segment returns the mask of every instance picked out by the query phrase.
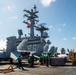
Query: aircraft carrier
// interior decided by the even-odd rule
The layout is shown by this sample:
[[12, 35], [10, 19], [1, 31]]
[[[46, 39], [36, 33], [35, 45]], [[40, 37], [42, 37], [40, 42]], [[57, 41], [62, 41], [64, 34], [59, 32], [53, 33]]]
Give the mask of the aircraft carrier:
[[[49, 67], [47, 67], [44, 65], [36, 65], [35, 63], [35, 66], [31, 68], [26, 65], [27, 63], [27, 62], [23, 60], [23, 62], [22, 60], [23, 66], [25, 70], [23, 71], [19, 69], [16, 67], [17, 63], [16, 60], [19, 55], [21, 55], [21, 53], [25, 54], [27, 52], [33, 53], [35, 55], [40, 56], [44, 53], [46, 53], [50, 51], [50, 52], [54, 54], [55, 53], [57, 53], [57, 46], [56, 48], [54, 47], [48, 51], [49, 46], [51, 43], [51, 41], [50, 40], [46, 40], [48, 37], [49, 39], [48, 33], [46, 31], [50, 29], [47, 27], [45, 27], [45, 24], [47, 23], [42, 23], [38, 24], [39, 20], [38, 19], [37, 21], [38, 17], [37, 13], [39, 13], [39, 11], [37, 11], [37, 8], [35, 4], [34, 6], [30, 11], [25, 9], [22, 11], [26, 14], [23, 15], [25, 19], [26, 16], [27, 19], [22, 22], [25, 24], [26, 24], [26, 28], [29, 28], [30, 30], [29, 36], [26, 36], [26, 34], [23, 38], [22, 36], [23, 34], [22, 29], [19, 29], [18, 32], [19, 35], [18, 38], [15, 36], [11, 36], [7, 38], [7, 47], [5, 51], [3, 50], [2, 54], [1, 52], [0, 55], [0, 59], [10, 59], [10, 61], [11, 63], [13, 59], [15, 63], [16, 64], [12, 64], [14, 71], [10, 72], [9, 73], [9, 69], [6, 74], [7, 75], [25, 75], [23, 74], [30, 75], [76, 75], [76, 67], [71, 65], [73, 64], [71, 62], [69, 65], [61, 66], [53, 66], [49, 65]], [[8, 61], [7, 62], [3, 62], [4, 64], [4, 65], [0, 63], [0, 73], [1, 71], [0, 75], [5, 75], [4, 73], [6, 72], [2, 71], [2, 68], [6, 69], [7, 68], [8, 70], [9, 65], [10, 65]], [[41, 34], [39, 36], [38, 33], [35, 37], [35, 31], [37, 31]]]
[[[26, 24], [26, 28], [29, 28], [30, 31], [29, 36], [26, 36], [26, 34], [23, 38], [22, 36], [23, 34], [22, 29], [19, 29], [18, 32], [19, 35], [18, 38], [15, 36], [11, 36], [7, 37], [7, 46], [5, 51], [4, 49], [2, 53], [0, 53], [0, 59], [10, 59], [11, 62], [13, 60], [11, 59], [16, 60], [18, 56], [22, 53], [23, 53], [23, 54], [27, 52], [34, 53], [34, 55], [41, 56], [43, 52], [44, 53], [48, 52], [49, 45], [51, 44], [50, 40], [45, 40], [49, 37], [47, 32], [46, 31], [50, 29], [47, 27], [45, 27], [45, 24], [47, 23], [40, 23], [39, 25], [38, 21], [39, 22], [37, 13], [39, 13], [39, 11], [37, 11], [37, 8], [35, 4], [34, 7], [30, 10], [29, 10], [24, 9], [23, 11], [24, 13], [23, 17], [26, 18], [28, 18], [24, 20], [23, 23]], [[40, 35], [36, 34], [35, 36], [35, 31], [37, 31], [41, 34]]]

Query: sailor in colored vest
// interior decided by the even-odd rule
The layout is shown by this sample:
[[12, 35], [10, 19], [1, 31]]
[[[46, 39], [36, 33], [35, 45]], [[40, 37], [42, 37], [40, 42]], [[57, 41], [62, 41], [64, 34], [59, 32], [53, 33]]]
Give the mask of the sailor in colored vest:
[[31, 66], [32, 68], [34, 65], [34, 55], [32, 53], [28, 59], [28, 63], [32, 65]]
[[39, 61], [42, 66], [43, 64], [43, 56], [40, 56]]
[[46, 66], [49, 67], [48, 60], [49, 62], [49, 58], [47, 53], [46, 58]]
[[22, 59], [20, 55], [17, 59], [18, 63], [19, 70], [21, 67], [22, 69], [23, 71], [24, 69], [22, 65]]

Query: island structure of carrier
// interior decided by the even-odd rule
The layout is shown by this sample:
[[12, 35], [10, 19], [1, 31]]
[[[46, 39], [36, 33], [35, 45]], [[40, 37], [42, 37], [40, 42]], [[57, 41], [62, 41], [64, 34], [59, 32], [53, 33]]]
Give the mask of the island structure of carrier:
[[[31, 11], [27, 10], [23, 10], [23, 12], [26, 12], [24, 15], [25, 18], [26, 16], [27, 20], [26, 22], [25, 20], [22, 22], [28, 26], [26, 27], [30, 29], [30, 34], [29, 35], [31, 36], [26, 36], [26, 34], [23, 38], [22, 36], [23, 34], [22, 29], [19, 29], [18, 31], [19, 37], [18, 38], [15, 36], [13, 36], [7, 37], [7, 45], [6, 50], [5, 50], [1, 53], [0, 54], [0, 59], [10, 59], [10, 61], [12, 61], [11, 58], [12, 59], [16, 60], [19, 55], [21, 55], [21, 53], [29, 52], [33, 53], [38, 56], [42, 55], [42, 53], [47, 52], [50, 44], [52, 43], [48, 40], [46, 41], [45, 39], [49, 37], [47, 32], [45, 31], [50, 29], [48, 29], [48, 28], [44, 26], [44, 23], [38, 24], [38, 25], [36, 24], [40, 21], [38, 19], [37, 21], [38, 15], [36, 14], [40, 11], [37, 11], [37, 8], [35, 4], [33, 8], [34, 9], [29, 10]], [[41, 35], [36, 35], [35, 37], [35, 30], [41, 33]]]

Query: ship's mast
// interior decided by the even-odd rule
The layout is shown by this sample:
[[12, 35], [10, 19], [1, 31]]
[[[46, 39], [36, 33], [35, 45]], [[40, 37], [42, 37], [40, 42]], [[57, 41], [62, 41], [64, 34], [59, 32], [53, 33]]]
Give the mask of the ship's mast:
[[[35, 19], [39, 17], [36, 15], [39, 11], [36, 10], [37, 8], [35, 4], [32, 10], [31, 8], [31, 11], [24, 9], [26, 10], [22, 10], [28, 14], [24, 14], [24, 17], [27, 17], [27, 20], [29, 20], [31, 24], [30, 29], [30, 37], [33, 38], [34, 36], [34, 26], [36, 22], [37, 22], [39, 21]], [[22, 22], [27, 23], [25, 21]]]
[[49, 28], [45, 27], [41, 24], [40, 23], [40, 27], [37, 27], [36, 30], [40, 31], [41, 35], [41, 38], [48, 38], [48, 36], [47, 35], [43, 36], [44, 31], [49, 30]]

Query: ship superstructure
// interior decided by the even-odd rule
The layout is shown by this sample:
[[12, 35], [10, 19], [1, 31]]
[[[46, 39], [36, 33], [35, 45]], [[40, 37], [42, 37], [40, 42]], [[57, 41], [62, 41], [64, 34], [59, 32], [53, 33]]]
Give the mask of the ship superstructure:
[[[30, 29], [30, 37], [28, 37], [28, 38], [23, 40], [23, 44], [22, 42], [17, 48], [19, 50], [25, 50], [32, 51], [36, 51], [36, 53], [35, 54], [39, 56], [44, 52], [44, 48], [47, 46], [46, 52], [48, 50], [48, 46], [50, 43], [49, 39], [48, 41], [45, 41], [46, 38], [48, 38], [48, 33], [44, 31], [49, 30], [48, 28], [43, 25], [43, 23], [42, 23], [38, 25], [35, 24], [40, 21], [35, 19], [39, 17], [38, 16], [37, 13], [40, 11], [37, 11], [36, 7], [37, 8], [35, 4], [32, 10], [31, 8], [31, 11], [27, 10], [22, 10], [27, 13], [23, 14], [25, 15], [23, 16], [27, 18], [27, 21], [24, 20], [23, 23], [24, 23], [28, 26], [26, 27]], [[34, 34], [35, 30], [40, 31], [41, 35], [40, 36], [36, 36], [34, 35], [35, 33]], [[27, 47], [26, 45], [27, 49], [25, 48], [23, 48], [23, 45], [26, 43]], [[25, 40], [25, 43], [24, 42]], [[25, 47], [26, 46], [24, 46], [24, 47]]]
[[[31, 8], [31, 11], [27, 10], [22, 10], [27, 13], [23, 14], [25, 15], [23, 16], [27, 18], [27, 21], [24, 20], [23, 23], [24, 23], [28, 26], [26, 27], [30, 29], [30, 34], [29, 35], [31, 36], [27, 36], [21, 37], [23, 34], [22, 29], [19, 29], [18, 31], [19, 37], [18, 38], [15, 36], [11, 36], [7, 38], [7, 46], [6, 51], [3, 51], [2, 55], [0, 52], [0, 58], [3, 58], [1, 59], [6, 58], [10, 58], [15, 59], [19, 56], [21, 52], [34, 52], [32, 51], [36, 52], [33, 54], [40, 56], [42, 53], [47, 52], [48, 52], [49, 44], [50, 44], [52, 43], [48, 40], [46, 41], [45, 39], [49, 37], [47, 32], [46, 31], [46, 30], [50, 30], [42, 24], [45, 24], [43, 23], [42, 23], [38, 25], [36, 23], [40, 21], [38, 19], [37, 21], [38, 15], [36, 14], [40, 11], [37, 11], [37, 8], [35, 4], [32, 10]], [[34, 34], [35, 30], [39, 31], [41, 34], [40, 36], [35, 36], [35, 32]]]

